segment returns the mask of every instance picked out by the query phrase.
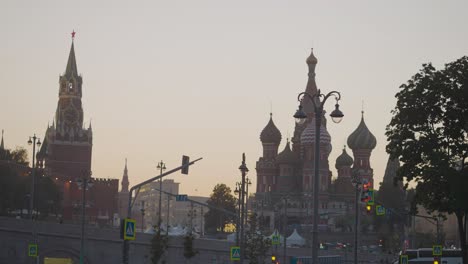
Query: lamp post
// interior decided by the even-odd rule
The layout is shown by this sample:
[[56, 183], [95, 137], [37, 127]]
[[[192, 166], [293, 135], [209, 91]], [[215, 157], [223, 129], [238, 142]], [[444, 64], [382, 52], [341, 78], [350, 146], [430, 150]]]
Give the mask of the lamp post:
[[242, 162], [239, 168], [241, 172], [242, 179], [241, 184], [241, 196], [240, 194], [241, 199], [241, 203], [240, 232], [241, 232], [240, 239], [240, 264], [243, 264], [244, 254], [245, 256], [244, 237], [244, 225], [243, 220], [245, 212], [244, 202], [245, 188], [246, 180], [246, 176], [249, 170], [248, 169], [245, 163], [245, 153], [243, 153], [242, 160]]
[[[162, 178], [160, 178], [159, 181], [159, 200], [158, 217], [158, 229], [162, 228], [161, 227], [161, 220], [162, 222], [161, 216], [162, 198]], [[157, 169], [161, 170], [160, 171], [160, 176], [166, 168], [165, 163], [164, 164], [162, 160], [157, 165]]]
[[285, 205], [284, 206], [284, 213], [283, 230], [283, 235], [284, 233], [283, 242], [283, 262], [286, 263], [286, 240], [287, 222], [287, 211], [288, 201], [288, 197], [283, 197]]
[[[171, 198], [169, 194], [167, 196], [167, 214], [166, 231], [166, 236], [168, 236], [169, 227], [170, 215], [169, 217], [170, 211], [170, 204]], [[172, 191], [171, 192], [172, 194]]]
[[245, 225], [247, 225], [248, 219], [248, 199], [249, 194], [248, 189], [249, 185], [251, 185], [252, 184], [249, 178], [247, 176], [246, 180], [245, 185], [246, 183], [246, 189], [245, 196], [246, 194], [245, 210]]
[[143, 199], [141, 202], [141, 209], [140, 209], [142, 217], [141, 220], [141, 227], [143, 233], [144, 231], [144, 224], [145, 208], [145, 202]]
[[339, 109], [338, 101], [341, 99], [340, 93], [336, 91], [332, 91], [325, 95], [319, 90], [313, 95], [303, 92], [298, 95], [298, 100], [300, 103], [299, 107], [294, 116], [298, 124], [304, 124], [308, 115], [302, 111], [302, 101], [305, 97], [311, 101], [313, 105], [315, 116], [315, 141], [314, 174], [314, 183], [313, 190], [314, 194], [313, 207], [313, 227], [312, 250], [312, 264], [318, 264], [318, 223], [319, 217], [318, 213], [319, 187], [319, 176], [320, 134], [320, 130], [323, 112], [323, 108], [325, 103], [330, 96], [334, 96], [336, 100], [335, 108], [330, 115], [334, 123], [339, 123], [344, 115]]
[[359, 176], [361, 176], [360, 175], [359, 171], [353, 171], [353, 176], [352, 183], [355, 188], [355, 217], [354, 248], [354, 264], [358, 264], [358, 238], [359, 218], [359, 209], [358, 211], [359, 205], [360, 194], [362, 182]]
[[239, 246], [239, 242], [240, 226], [241, 208], [241, 184], [240, 182], [236, 182], [236, 187], [234, 192], [237, 196], [238, 194], [238, 213], [236, 221], [236, 246]]
[[84, 263], [84, 247], [85, 225], [85, 221], [86, 199], [86, 190], [92, 187], [93, 186], [93, 182], [91, 178], [91, 172], [83, 171], [83, 176], [82, 178], [78, 178], [77, 181], [78, 188], [82, 190], [82, 200], [81, 221], [81, 229], [80, 250], [80, 264]]
[[36, 152], [36, 145], [40, 148], [41, 144], [40, 138], [36, 137], [35, 133], [32, 137], [29, 137], [28, 144], [28, 145], [32, 145], [33, 149], [32, 162], [32, 176], [31, 187], [30, 200], [29, 213], [29, 217], [32, 221], [33, 220], [33, 216], [35, 192], [35, 178], [36, 166], [35, 162]]

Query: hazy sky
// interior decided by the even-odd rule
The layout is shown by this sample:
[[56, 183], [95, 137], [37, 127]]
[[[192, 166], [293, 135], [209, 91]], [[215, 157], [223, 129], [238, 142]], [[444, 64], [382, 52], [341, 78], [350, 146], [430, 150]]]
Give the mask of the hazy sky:
[[[366, 123], [377, 139], [377, 146], [372, 153], [371, 163], [376, 181], [381, 182], [388, 156], [385, 151], [386, 139], [384, 133], [396, 101], [394, 97], [398, 87], [418, 71], [423, 63], [432, 62], [438, 68], [468, 53], [468, 1], [279, 1], [275, 0], [225, 1], [218, 0], [156, 1], [0, 1], [0, 128], [5, 129], [5, 143], [8, 148], [27, 145], [28, 136], [36, 133], [43, 138], [48, 122], [52, 122], [58, 99], [58, 77], [64, 72], [71, 43], [70, 31], [76, 30], [75, 48], [79, 73], [83, 76], [83, 104], [86, 123], [92, 118], [94, 137], [92, 170], [95, 177], [121, 178], [126, 156], [131, 185], [157, 175], [156, 164], [163, 159], [168, 169], [180, 166], [182, 154], [204, 159], [191, 167], [189, 175], [174, 174], [170, 177], [181, 183], [181, 193], [208, 195], [216, 183], [224, 182], [232, 187], [240, 178], [239, 168], [242, 152], [246, 153], [249, 175], [256, 184], [255, 163], [263, 151], [259, 136], [267, 122], [272, 104], [274, 122], [283, 134], [280, 151], [294, 128], [293, 114], [297, 107], [297, 93], [304, 91], [307, 79], [306, 59], [312, 46], [319, 62], [317, 66], [317, 86], [325, 92], [338, 89], [342, 94], [341, 108], [346, 116], [339, 125], [328, 122], [328, 129], [332, 137], [333, 150], [330, 156], [330, 168], [336, 177], [335, 161], [348, 137], [359, 124], [363, 101]], [[326, 106], [329, 113], [334, 103], [331, 99]]]

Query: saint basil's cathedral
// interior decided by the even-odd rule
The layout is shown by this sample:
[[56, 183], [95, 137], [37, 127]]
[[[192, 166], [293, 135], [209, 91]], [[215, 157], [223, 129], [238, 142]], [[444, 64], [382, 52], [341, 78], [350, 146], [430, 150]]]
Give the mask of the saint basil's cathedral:
[[[287, 139], [284, 149], [278, 153], [279, 146], [282, 139], [282, 135], [274, 123], [271, 113], [270, 119], [260, 135], [260, 139], [263, 147], [263, 156], [256, 162], [257, 182], [255, 198], [255, 206], [257, 214], [263, 214], [266, 219], [264, 224], [274, 228], [279, 225], [275, 212], [287, 201], [287, 217], [288, 225], [303, 225], [312, 224], [312, 215], [314, 171], [315, 129], [314, 110], [312, 102], [307, 99], [302, 102], [303, 109], [308, 117], [304, 124], [296, 124], [291, 142]], [[364, 119], [364, 112], [361, 121], [355, 130], [347, 139], [347, 145], [352, 150], [353, 158], [348, 153], [345, 146], [341, 155], [336, 158], [335, 165], [337, 172], [337, 178], [332, 181], [332, 173], [329, 162], [329, 156], [332, 150], [331, 137], [327, 129], [327, 122], [325, 117], [322, 118], [322, 124], [320, 130], [319, 185], [319, 212], [320, 216], [319, 229], [324, 230], [333, 229], [337, 217], [354, 214], [355, 188], [352, 183], [352, 171], [358, 171], [361, 179], [373, 186], [373, 170], [370, 164], [371, 151], [376, 147], [376, 139], [366, 126]], [[311, 95], [317, 93], [317, 87], [315, 79], [315, 69], [318, 61], [312, 52], [306, 61], [308, 68], [308, 79], [305, 91]]]

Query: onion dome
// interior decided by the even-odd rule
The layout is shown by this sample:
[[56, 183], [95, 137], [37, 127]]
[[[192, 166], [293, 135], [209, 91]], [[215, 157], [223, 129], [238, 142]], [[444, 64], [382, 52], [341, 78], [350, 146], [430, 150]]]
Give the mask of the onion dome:
[[362, 116], [361, 121], [358, 127], [348, 138], [347, 143], [348, 145], [352, 150], [367, 149], [371, 150], [375, 148], [376, 144], [376, 139], [374, 135], [370, 132], [366, 125], [364, 121], [364, 117], [363, 116], [364, 112], [362, 112]]
[[335, 167], [338, 169], [344, 166], [349, 166], [349, 167], [353, 165], [353, 158], [349, 155], [347, 154], [346, 149], [347, 148], [343, 148], [343, 152], [342, 153], [336, 160], [336, 162]]
[[280, 163], [296, 163], [298, 160], [296, 154], [291, 150], [289, 140], [288, 140], [284, 150], [280, 153], [278, 155], [276, 159], [277, 162]]
[[[315, 136], [316, 132], [315, 127], [315, 116], [308, 124], [306, 128], [304, 130], [301, 135], [301, 145], [305, 145], [303, 146], [315, 144]], [[320, 130], [320, 143], [323, 144], [329, 144], [331, 141], [331, 137], [324, 125], [321, 125]]]
[[280, 132], [274, 123], [272, 119], [272, 115], [270, 112], [270, 119], [268, 123], [265, 128], [261, 131], [260, 139], [262, 143], [275, 143], [279, 144], [281, 140], [281, 134]]
[[311, 49], [311, 53], [309, 57], [306, 60], [306, 62], [308, 65], [313, 64], [317, 64], [318, 62], [317, 58], [315, 57], [313, 53], [313, 49]]

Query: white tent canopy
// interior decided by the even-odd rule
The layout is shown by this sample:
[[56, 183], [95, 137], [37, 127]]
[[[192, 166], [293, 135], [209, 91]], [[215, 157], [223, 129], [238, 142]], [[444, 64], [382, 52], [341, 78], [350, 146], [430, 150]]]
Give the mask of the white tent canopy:
[[289, 246], [301, 246], [305, 245], [306, 241], [304, 238], [299, 235], [296, 229], [295, 228], [293, 232], [286, 240], [286, 245]]
[[231, 242], [235, 242], [236, 240], [236, 232], [232, 233], [227, 236], [227, 240]]

